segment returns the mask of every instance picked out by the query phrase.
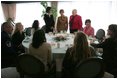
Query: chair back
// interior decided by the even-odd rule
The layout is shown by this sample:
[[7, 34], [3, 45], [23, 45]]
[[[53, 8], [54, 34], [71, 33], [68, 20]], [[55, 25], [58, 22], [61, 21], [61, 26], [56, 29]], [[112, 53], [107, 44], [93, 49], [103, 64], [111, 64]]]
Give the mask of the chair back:
[[104, 73], [104, 67], [103, 60], [100, 58], [96, 57], [92, 57], [92, 58], [87, 59], [80, 62], [76, 67], [74, 73], [74, 77], [81, 78], [98, 78], [103, 77]]
[[103, 29], [99, 29], [96, 33], [96, 37], [97, 39], [102, 41], [103, 39], [104, 36], [105, 38], [105, 31]]
[[27, 54], [23, 54], [19, 56], [18, 61], [18, 67], [17, 68], [18, 72], [22, 74], [22, 75], [26, 75], [34, 77], [32, 76], [42, 76], [44, 72], [44, 64], [38, 59], [31, 55]]

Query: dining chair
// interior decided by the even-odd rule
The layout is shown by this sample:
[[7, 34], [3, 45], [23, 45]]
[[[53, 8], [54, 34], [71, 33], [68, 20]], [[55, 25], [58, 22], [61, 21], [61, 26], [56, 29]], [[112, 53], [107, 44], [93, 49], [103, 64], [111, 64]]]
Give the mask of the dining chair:
[[105, 31], [102, 29], [100, 29], [96, 32], [96, 36], [95, 36], [98, 40], [98, 42], [102, 42], [104, 37], [105, 37]]
[[80, 78], [99, 78], [103, 77], [104, 73], [104, 66], [102, 58], [96, 57], [92, 57], [90, 58], [89, 58], [80, 62], [76, 67], [74, 71], [73, 77]]
[[19, 54], [17, 65], [17, 70], [19, 73], [21, 78], [22, 77], [26, 77], [24, 76], [31, 77], [44, 77], [45, 72], [44, 69], [44, 64], [38, 59], [31, 55], [27, 54], [21, 54], [20, 56]]

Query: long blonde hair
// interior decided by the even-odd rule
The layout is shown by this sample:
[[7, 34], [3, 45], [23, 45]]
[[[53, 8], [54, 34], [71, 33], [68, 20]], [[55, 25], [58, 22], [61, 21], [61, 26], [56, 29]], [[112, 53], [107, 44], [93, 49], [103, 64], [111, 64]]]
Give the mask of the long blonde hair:
[[14, 33], [21, 31], [19, 29], [20, 26], [23, 27], [21, 23], [19, 21], [17, 24], [16, 22]]
[[82, 32], [77, 32], [74, 40], [74, 44], [72, 48], [71, 55], [73, 60], [76, 61], [88, 58], [91, 54], [90, 51], [90, 50], [87, 39], [86, 35]]

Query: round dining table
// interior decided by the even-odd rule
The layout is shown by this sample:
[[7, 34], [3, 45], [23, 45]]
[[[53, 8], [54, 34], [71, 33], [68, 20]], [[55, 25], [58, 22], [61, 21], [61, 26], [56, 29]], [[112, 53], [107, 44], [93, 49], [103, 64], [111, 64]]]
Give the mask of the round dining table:
[[[60, 33], [59, 34], [47, 33], [49, 34], [45, 34], [47, 43], [49, 43], [51, 46], [52, 56], [53, 58], [52, 59], [56, 61], [56, 71], [60, 72], [62, 68], [61, 69], [62, 65], [62, 62], [65, 54], [68, 47], [72, 46], [74, 38], [74, 34], [66, 34], [68, 33], [64, 34]], [[22, 45], [25, 47], [26, 51], [26, 53], [29, 53], [29, 46], [32, 42], [32, 40], [33, 36], [26, 36], [24, 40], [22, 41]], [[65, 40], [58, 41], [54, 39], [57, 37], [60, 37], [58, 36], [63, 36], [63, 37], [67, 39]]]
[[[51, 45], [52, 53], [65, 53], [68, 47], [71, 47], [73, 45], [73, 41], [75, 36], [74, 34], [62, 34], [64, 33], [60, 34], [62, 33], [56, 34], [51, 33], [50, 35], [50, 33], [46, 34], [48, 33], [45, 34], [47, 42], [48, 43]], [[26, 36], [24, 40], [22, 41], [22, 45], [26, 48], [28, 49], [30, 44], [32, 43], [32, 37], [34, 36]], [[63, 37], [67, 39], [65, 40], [57, 41], [53, 38], [55, 38], [60, 36], [64, 36]], [[91, 42], [98, 43], [98, 41], [92, 41], [95, 40], [94, 38], [90, 37], [88, 37], [88, 42], [90, 43]]]
[[[56, 60], [56, 71], [61, 71], [62, 67], [61, 69], [62, 65], [63, 58], [65, 54], [67, 49], [73, 45], [73, 43], [75, 35], [74, 34], [60, 33], [56, 34], [50, 33], [46, 34], [45, 33], [47, 44], [48, 42], [51, 46], [52, 55], [54, 56], [52, 56], [53, 58], [51, 59]], [[29, 46], [32, 42], [32, 40], [33, 36], [26, 36], [24, 40], [23, 39], [22, 44], [26, 49], [26, 53], [30, 52], [27, 50], [29, 50]], [[54, 39], [57, 37], [61, 37], [59, 36], [63, 37], [62, 36], [67, 39], [63, 40], [58, 41]], [[94, 38], [89, 37], [88, 40], [89, 44], [91, 41], [93, 42], [93, 39]], [[94, 41], [95, 43], [99, 43], [96, 41]]]
[[[68, 47], [72, 46], [74, 38], [74, 34], [54, 34], [56, 35], [52, 34], [45, 34], [47, 42], [48, 43], [51, 45], [52, 53], [66, 53], [66, 51]], [[28, 49], [30, 44], [32, 43], [32, 37], [34, 36], [26, 36], [26, 38], [22, 41], [22, 45], [26, 48]], [[58, 41], [57, 42], [54, 38], [58, 37], [56, 36], [62, 36], [66, 38], [66, 40]]]

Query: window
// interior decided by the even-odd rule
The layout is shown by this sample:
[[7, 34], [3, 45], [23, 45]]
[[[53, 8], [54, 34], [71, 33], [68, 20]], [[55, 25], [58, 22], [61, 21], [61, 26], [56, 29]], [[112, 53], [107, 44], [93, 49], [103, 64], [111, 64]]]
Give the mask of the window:
[[108, 25], [112, 23], [116, 23], [117, 19], [116, 21], [116, 13], [117, 9], [116, 6], [116, 2], [115, 0], [111, 1], [104, 1], [106, 0], [101, 1], [97, 0], [99, 1], [89, 0], [84, 1], [80, 0], [82, 1], [67, 1], [69, 2], [65, 1], [66, 2], [62, 1], [58, 2], [58, 17], [59, 15], [59, 11], [60, 9], [64, 9], [66, 17], [67, 15], [69, 20], [70, 15], [72, 14], [72, 10], [75, 9], [77, 9], [78, 13], [78, 14], [82, 16], [83, 26], [84, 28], [85, 24], [85, 20], [87, 19], [91, 19], [91, 26], [94, 27], [95, 31], [95, 32], [99, 29], [101, 28], [105, 30], [106, 31], [108, 27]]
[[[16, 9], [16, 18], [15, 22], [20, 22], [24, 25], [24, 29], [26, 27], [32, 27], [32, 24], [34, 20], [39, 20], [40, 25], [38, 26], [43, 27], [41, 26], [45, 25], [43, 18], [44, 17], [41, 17], [43, 9], [45, 10], [41, 4], [39, 3], [41, 2], [37, 2], [35, 3], [21, 3], [17, 4]], [[50, 6], [50, 4], [48, 1], [48, 6]]]
[[1, 14], [0, 17], [0, 23], [1, 25], [4, 21], [5, 22], [4, 16], [3, 13], [1, 3], [0, 5], [1, 6], [0, 9]]

